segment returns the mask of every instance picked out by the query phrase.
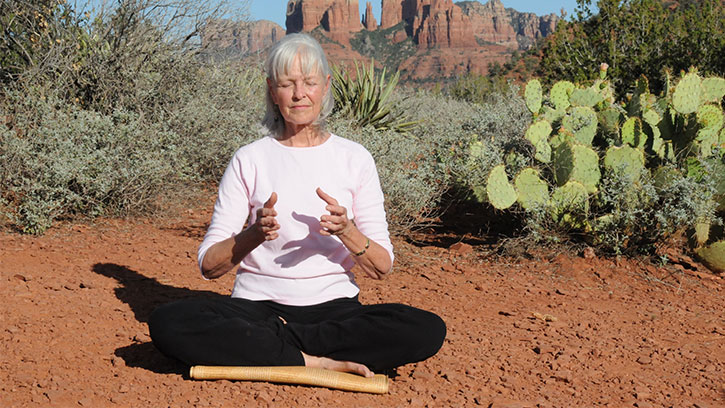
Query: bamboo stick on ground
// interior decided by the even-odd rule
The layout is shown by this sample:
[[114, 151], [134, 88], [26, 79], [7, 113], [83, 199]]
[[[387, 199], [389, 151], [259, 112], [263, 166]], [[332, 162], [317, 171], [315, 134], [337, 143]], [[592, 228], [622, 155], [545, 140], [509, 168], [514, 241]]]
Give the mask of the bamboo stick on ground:
[[263, 367], [215, 366], [192, 366], [190, 370], [191, 379], [208, 380], [235, 380], [258, 381], [315, 386], [319, 386], [341, 390], [382, 394], [388, 392], [388, 379], [385, 375], [377, 374], [373, 378], [368, 378], [354, 374], [301, 366]]

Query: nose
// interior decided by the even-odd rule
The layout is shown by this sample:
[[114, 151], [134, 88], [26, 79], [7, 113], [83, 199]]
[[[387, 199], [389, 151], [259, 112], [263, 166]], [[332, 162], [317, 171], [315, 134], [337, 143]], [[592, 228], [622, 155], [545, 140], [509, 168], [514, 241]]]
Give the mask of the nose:
[[305, 85], [300, 83], [301, 84], [296, 84], [294, 85], [293, 94], [293, 98], [297, 100], [302, 99], [304, 96], [304, 91]]

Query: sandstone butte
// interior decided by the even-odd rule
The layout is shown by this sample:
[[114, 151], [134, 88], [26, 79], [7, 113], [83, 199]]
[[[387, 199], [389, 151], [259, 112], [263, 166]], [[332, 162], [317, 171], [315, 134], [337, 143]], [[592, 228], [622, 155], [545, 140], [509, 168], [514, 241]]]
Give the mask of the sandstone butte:
[[261, 53], [288, 32], [310, 32], [319, 39], [334, 64], [348, 64], [354, 61], [369, 61], [373, 55], [379, 63], [401, 71], [401, 80], [433, 81], [472, 72], [486, 75], [489, 63], [503, 63], [516, 50], [524, 50], [532, 46], [536, 40], [553, 32], [559, 18], [556, 14], [541, 16], [505, 8], [501, 0], [490, 0], [485, 3], [465, 1], [455, 3], [451, 0], [381, 0], [380, 24], [372, 13], [372, 5], [367, 1], [365, 13], [361, 19], [358, 0], [289, 0], [286, 12], [286, 29], [273, 22], [262, 20], [249, 23], [234, 23], [222, 20], [211, 22], [202, 33], [202, 44], [216, 51], [231, 55]]

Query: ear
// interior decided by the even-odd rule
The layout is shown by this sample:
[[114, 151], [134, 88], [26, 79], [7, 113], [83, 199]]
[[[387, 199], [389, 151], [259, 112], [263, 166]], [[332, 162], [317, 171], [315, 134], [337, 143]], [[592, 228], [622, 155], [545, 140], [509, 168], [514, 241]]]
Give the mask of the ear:
[[328, 91], [330, 87], [331, 83], [331, 75], [327, 74], [329, 75], [326, 75], [326, 82], [325, 89], [324, 93], [326, 94]]
[[267, 78], [266, 80], [269, 94], [274, 104], [276, 105], [278, 104], [277, 99], [276, 93], [274, 91], [274, 85], [271, 79]]

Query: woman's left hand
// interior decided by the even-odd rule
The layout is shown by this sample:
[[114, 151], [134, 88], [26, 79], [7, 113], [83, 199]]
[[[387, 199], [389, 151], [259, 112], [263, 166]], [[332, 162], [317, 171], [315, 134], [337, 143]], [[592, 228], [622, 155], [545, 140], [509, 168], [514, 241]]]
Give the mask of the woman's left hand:
[[319, 197], [327, 203], [326, 210], [330, 212], [330, 215], [323, 215], [320, 219], [320, 224], [322, 228], [319, 232], [323, 235], [342, 235], [348, 232], [353, 225], [347, 216], [347, 209], [339, 204], [337, 200], [323, 191], [318, 187], [316, 191]]

